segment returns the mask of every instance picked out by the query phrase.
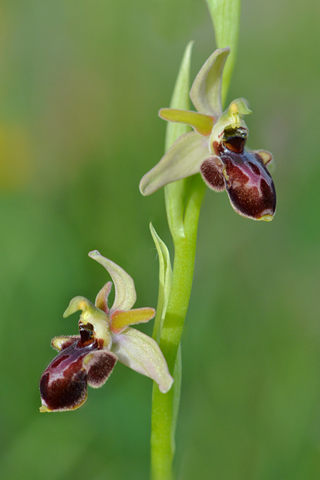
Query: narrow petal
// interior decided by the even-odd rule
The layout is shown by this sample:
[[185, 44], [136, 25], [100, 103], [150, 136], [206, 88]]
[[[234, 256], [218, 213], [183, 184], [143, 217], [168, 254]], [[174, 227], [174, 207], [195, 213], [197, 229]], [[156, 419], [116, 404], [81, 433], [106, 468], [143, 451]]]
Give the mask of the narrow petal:
[[104, 266], [112, 278], [115, 288], [115, 297], [113, 305], [111, 309], [109, 309], [113, 311], [118, 310], [130, 310], [136, 301], [136, 292], [134, 282], [130, 275], [129, 275], [119, 266], [115, 263], [108, 259], [104, 257], [96, 250], [89, 253], [89, 257], [95, 260], [103, 266]]
[[201, 136], [195, 132], [188, 132], [177, 139], [172, 146], [162, 158], [158, 164], [141, 179], [139, 187], [142, 195], [150, 195], [160, 188], [167, 184], [175, 181], [195, 174], [200, 171], [200, 166], [203, 161], [208, 155], [208, 142], [205, 137]]
[[110, 322], [110, 327], [113, 333], [119, 333], [126, 329], [130, 325], [138, 324], [147, 322], [155, 316], [155, 310], [152, 308], [145, 307], [147, 308], [134, 309], [129, 311], [116, 311], [111, 315]]
[[79, 335], [74, 335], [72, 336], [60, 336], [54, 337], [51, 341], [51, 346], [56, 350], [59, 352], [67, 348], [77, 341], [81, 339]]
[[228, 47], [223, 49], [218, 49], [210, 56], [201, 69], [195, 79], [190, 92], [190, 97], [194, 105], [198, 111], [204, 114], [211, 115], [218, 119], [222, 111], [221, 98], [221, 85], [223, 69], [230, 50]]
[[96, 297], [95, 304], [96, 306], [107, 314], [109, 313], [108, 302], [108, 297], [110, 293], [112, 286], [112, 282], [108, 281], [104, 286], [99, 292]]
[[118, 358], [111, 352], [105, 349], [94, 351], [86, 356], [84, 360], [84, 365], [87, 371], [87, 379], [88, 385], [94, 388], [98, 388], [102, 386], [107, 380], [111, 374]]
[[204, 115], [203, 114], [191, 111], [174, 109], [170, 108], [164, 108], [159, 111], [159, 116], [165, 120], [172, 122], [184, 123], [191, 126], [195, 129], [198, 134], [205, 136], [209, 136], [212, 130], [214, 122], [214, 118], [212, 116]]
[[113, 335], [113, 341], [112, 350], [117, 356], [119, 361], [134, 370], [153, 379], [158, 385], [161, 392], [165, 393], [170, 390], [173, 380], [168, 370], [166, 361], [156, 341], [139, 331], [130, 327], [122, 333]]
[[214, 156], [207, 159], [202, 163], [200, 172], [203, 179], [209, 188], [214, 190], [217, 192], [222, 192], [225, 188], [225, 179], [223, 173], [223, 165], [221, 161], [218, 156]]

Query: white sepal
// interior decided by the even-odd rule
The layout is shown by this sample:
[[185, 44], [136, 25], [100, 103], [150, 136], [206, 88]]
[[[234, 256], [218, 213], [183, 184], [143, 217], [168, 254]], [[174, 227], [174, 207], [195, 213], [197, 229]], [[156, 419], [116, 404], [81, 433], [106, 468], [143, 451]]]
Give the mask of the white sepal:
[[178, 138], [154, 168], [144, 175], [140, 182], [139, 188], [141, 193], [145, 196], [153, 193], [160, 188], [169, 183], [182, 179], [199, 172], [202, 163], [208, 155], [208, 138], [202, 136], [195, 132], [188, 132]]
[[166, 361], [156, 341], [150, 337], [135, 329], [129, 327], [123, 332], [119, 334], [112, 334], [113, 341], [111, 350], [117, 357], [120, 362], [141, 374], [149, 377], [157, 383], [161, 392], [164, 393], [168, 392], [172, 386], [173, 380], [169, 372]]
[[230, 50], [228, 46], [227, 48], [215, 50], [202, 67], [195, 79], [190, 91], [190, 97], [198, 112], [209, 115], [213, 115], [216, 119], [222, 114], [221, 93], [221, 86], [223, 69]]
[[108, 259], [104, 257], [96, 250], [88, 253], [89, 257], [95, 260], [99, 263], [106, 268], [112, 279], [115, 287], [115, 299], [110, 311], [123, 310], [125, 311], [130, 310], [136, 301], [136, 292], [134, 282], [130, 275], [125, 272], [122, 268], [115, 263]]

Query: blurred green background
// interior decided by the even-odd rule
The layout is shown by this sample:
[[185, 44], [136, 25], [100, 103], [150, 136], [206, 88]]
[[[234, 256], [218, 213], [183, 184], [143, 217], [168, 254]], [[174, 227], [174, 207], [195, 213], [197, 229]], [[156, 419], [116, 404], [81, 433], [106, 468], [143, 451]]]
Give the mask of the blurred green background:
[[[88, 403], [78, 411], [52, 415], [40, 414], [38, 384], [42, 371], [54, 356], [49, 339], [58, 334], [76, 334], [76, 318], [64, 320], [62, 314], [72, 296], [83, 295], [92, 300], [108, 278], [105, 271], [86, 256], [94, 248], [119, 264], [134, 277], [138, 294], [137, 306], [156, 306], [158, 263], [147, 224], [152, 221], [160, 236], [171, 246], [164, 212], [163, 191], [143, 199], [138, 190], [139, 179], [162, 157], [166, 124], [157, 117], [158, 108], [168, 106], [183, 50], [190, 39], [195, 40], [191, 79], [215, 47], [213, 29], [204, 0], [148, 0], [124, 1], [86, 0], [6, 0], [0, 5], [0, 123], [1, 307], [2, 311], [0, 425], [0, 473], [5, 480], [149, 479], [151, 381], [119, 364], [104, 388], [89, 391]], [[317, 133], [320, 65], [318, 58], [320, 5], [313, 0], [303, 2], [248, 0], [242, 6], [239, 51], [228, 101], [240, 96], [247, 98], [254, 113], [246, 119], [250, 130], [249, 147], [273, 151], [277, 166], [274, 177], [278, 195], [278, 210], [273, 223], [256, 223], [236, 216], [225, 195], [207, 191], [201, 214], [194, 286], [183, 339], [184, 366], [181, 411], [178, 424], [175, 468], [179, 480], [207, 479], [240, 480], [314, 480], [320, 476], [320, 333], [319, 298], [320, 252], [319, 197], [320, 168]], [[151, 325], [142, 329], [151, 333]]]

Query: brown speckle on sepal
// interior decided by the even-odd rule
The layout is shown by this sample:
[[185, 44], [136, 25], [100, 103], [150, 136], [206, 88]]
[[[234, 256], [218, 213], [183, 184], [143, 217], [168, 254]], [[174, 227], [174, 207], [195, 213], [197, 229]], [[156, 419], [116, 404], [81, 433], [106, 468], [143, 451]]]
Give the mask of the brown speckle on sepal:
[[223, 173], [223, 165], [221, 161], [218, 156], [214, 156], [207, 159], [201, 164], [200, 171], [202, 177], [205, 182], [209, 188], [214, 190], [217, 192], [222, 192], [225, 188], [225, 181]]
[[94, 388], [98, 388], [102, 386], [107, 380], [112, 372], [117, 360], [117, 356], [105, 349], [93, 352], [86, 357], [84, 361], [87, 371], [87, 381], [90, 386]]

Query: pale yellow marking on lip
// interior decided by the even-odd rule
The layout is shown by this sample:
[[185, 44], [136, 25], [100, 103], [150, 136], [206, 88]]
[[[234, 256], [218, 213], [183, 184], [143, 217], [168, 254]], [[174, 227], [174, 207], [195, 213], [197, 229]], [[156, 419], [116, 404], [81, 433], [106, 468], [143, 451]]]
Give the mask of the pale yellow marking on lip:
[[40, 412], [43, 413], [51, 412], [51, 410], [49, 410], [46, 406], [42, 405], [39, 409]]
[[86, 365], [88, 364], [93, 356], [93, 354], [88, 354], [84, 359], [83, 363]]
[[231, 120], [231, 124], [232, 128], [239, 128], [241, 124], [241, 121], [240, 116], [238, 110], [237, 104], [234, 102], [232, 102], [230, 106]]
[[267, 221], [268, 222], [273, 220], [273, 216], [269, 215], [266, 215], [262, 216], [259, 220], [263, 221]]
[[226, 171], [226, 168], [224, 167], [222, 172], [227, 182], [229, 179], [229, 177]]

